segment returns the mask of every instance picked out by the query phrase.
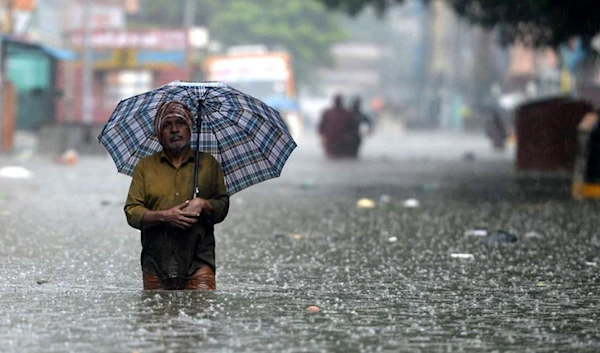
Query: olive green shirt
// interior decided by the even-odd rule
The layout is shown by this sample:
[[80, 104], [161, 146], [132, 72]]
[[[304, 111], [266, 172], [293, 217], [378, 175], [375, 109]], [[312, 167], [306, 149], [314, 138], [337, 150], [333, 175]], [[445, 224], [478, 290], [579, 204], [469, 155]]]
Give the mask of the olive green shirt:
[[205, 153], [200, 153], [198, 177], [199, 197], [208, 200], [214, 208], [212, 212], [202, 211], [198, 222], [185, 231], [162, 223], [142, 230], [142, 219], [149, 210], [155, 211], [166, 210], [183, 203], [192, 198], [195, 152], [190, 148], [180, 168], [175, 168], [163, 152], [158, 152], [139, 161], [134, 170], [133, 176], [124, 209], [129, 225], [137, 229], [141, 229], [141, 239], [142, 245], [141, 262], [142, 270], [158, 276], [162, 279], [179, 277], [186, 278], [198, 268], [208, 263], [215, 270], [215, 255], [214, 224], [222, 222], [228, 213], [229, 199], [220, 165], [212, 155]]

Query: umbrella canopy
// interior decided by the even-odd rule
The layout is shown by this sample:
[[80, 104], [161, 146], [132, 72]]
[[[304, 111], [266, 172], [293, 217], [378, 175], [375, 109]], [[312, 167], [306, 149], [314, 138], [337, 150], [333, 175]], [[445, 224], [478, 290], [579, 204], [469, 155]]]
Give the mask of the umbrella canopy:
[[[220, 82], [193, 82], [175, 81], [151, 91], [123, 100], [119, 103], [98, 138], [115, 162], [118, 172], [131, 176], [136, 165], [140, 159], [162, 150], [161, 146], [153, 130], [153, 123], [159, 104], [165, 101], [176, 101], [186, 104], [195, 116], [194, 131], [191, 145], [197, 150], [212, 154], [220, 164], [223, 171], [228, 193], [233, 194], [245, 188], [265, 180], [279, 176], [286, 161], [296, 145], [279, 113], [261, 101]], [[200, 120], [200, 131], [197, 130], [198, 116]]]

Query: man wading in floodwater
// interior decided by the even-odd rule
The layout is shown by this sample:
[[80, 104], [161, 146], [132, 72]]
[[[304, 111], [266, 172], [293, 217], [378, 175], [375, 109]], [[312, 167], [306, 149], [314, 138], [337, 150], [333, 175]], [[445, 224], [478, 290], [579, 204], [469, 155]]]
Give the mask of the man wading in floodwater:
[[136, 166], [124, 209], [129, 225], [141, 231], [142, 250], [141, 257], [141, 265], [143, 273], [144, 290], [169, 289], [191, 289], [212, 290], [216, 289], [215, 276], [215, 253], [214, 224], [222, 222], [228, 213], [229, 199], [220, 165], [212, 155], [205, 153], [199, 153], [198, 187], [199, 195], [191, 200], [194, 170], [195, 153], [190, 146], [192, 120], [192, 114], [187, 106], [178, 102], [164, 102], [159, 107], [154, 123], [154, 131], [164, 149], [141, 160]]

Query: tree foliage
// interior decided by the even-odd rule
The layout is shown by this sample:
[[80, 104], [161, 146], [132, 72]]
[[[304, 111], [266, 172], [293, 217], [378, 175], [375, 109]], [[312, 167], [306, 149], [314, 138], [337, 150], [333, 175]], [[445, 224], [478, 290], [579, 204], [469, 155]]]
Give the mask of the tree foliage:
[[[327, 12], [323, 4], [316, 1], [298, 0], [204, 0], [200, 1], [194, 0], [195, 4], [194, 24], [208, 26], [212, 39], [218, 41], [224, 46], [251, 44], [265, 44], [271, 48], [284, 50], [291, 54], [299, 81], [308, 78], [313, 67], [330, 62], [330, 45], [346, 37], [345, 33], [341, 30], [335, 16]], [[149, 26], [178, 28], [182, 26], [185, 15], [185, 1], [158, 0], [143, 0], [141, 13], [134, 19], [135, 26]]]
[[550, 0], [522, 0], [518, 1], [494, 0], [447, 0], [459, 14], [472, 22], [488, 28], [498, 27], [503, 43], [512, 43], [517, 39], [536, 46], [548, 45], [556, 46], [567, 41], [571, 36], [578, 35], [584, 38], [584, 42], [589, 42], [589, 39], [600, 32], [600, 12], [597, 0], [560, 1]]
[[[487, 28], [498, 28], [501, 41], [505, 44], [513, 43], [517, 39], [536, 46], [550, 45], [556, 46], [567, 41], [568, 38], [574, 35], [579, 35], [584, 39], [584, 43], [589, 43], [589, 39], [600, 32], [600, 9], [598, 0], [574, 0], [570, 1], [548, 0], [444, 0], [455, 9], [458, 14], [471, 22]], [[340, 10], [352, 15], [357, 14], [366, 6], [373, 6], [381, 12], [394, 3], [401, 3], [405, 0], [316, 0], [325, 4], [328, 8]]]
[[371, 6], [375, 8], [378, 13], [382, 14], [387, 8], [389, 6], [394, 3], [401, 3], [405, 0], [316, 0], [323, 3], [327, 8], [335, 10], [340, 10], [349, 14], [353, 16], [361, 12], [363, 8], [367, 6]]
[[314, 66], [330, 62], [330, 46], [335, 42], [345, 38], [345, 33], [339, 28], [334, 16], [326, 12], [322, 4], [313, 1], [297, 0], [261, 0], [257, 1], [237, 0], [222, 1], [223, 5], [222, 9], [215, 13], [210, 23], [213, 35], [217, 40], [227, 45], [254, 44], [265, 44], [270, 47], [284, 49], [292, 55], [298, 78], [302, 78], [309, 74]]

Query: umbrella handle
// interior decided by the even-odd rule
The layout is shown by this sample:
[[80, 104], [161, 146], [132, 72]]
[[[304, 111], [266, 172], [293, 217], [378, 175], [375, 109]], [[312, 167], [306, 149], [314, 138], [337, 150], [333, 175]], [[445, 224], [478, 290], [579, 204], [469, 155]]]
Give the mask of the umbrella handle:
[[199, 149], [200, 143], [200, 134], [201, 120], [200, 115], [202, 104], [201, 100], [198, 107], [198, 115], [196, 121], [197, 146], [196, 147], [194, 167], [193, 195], [192, 198], [196, 198], [199, 193], [198, 180], [199, 158], [200, 153]]

